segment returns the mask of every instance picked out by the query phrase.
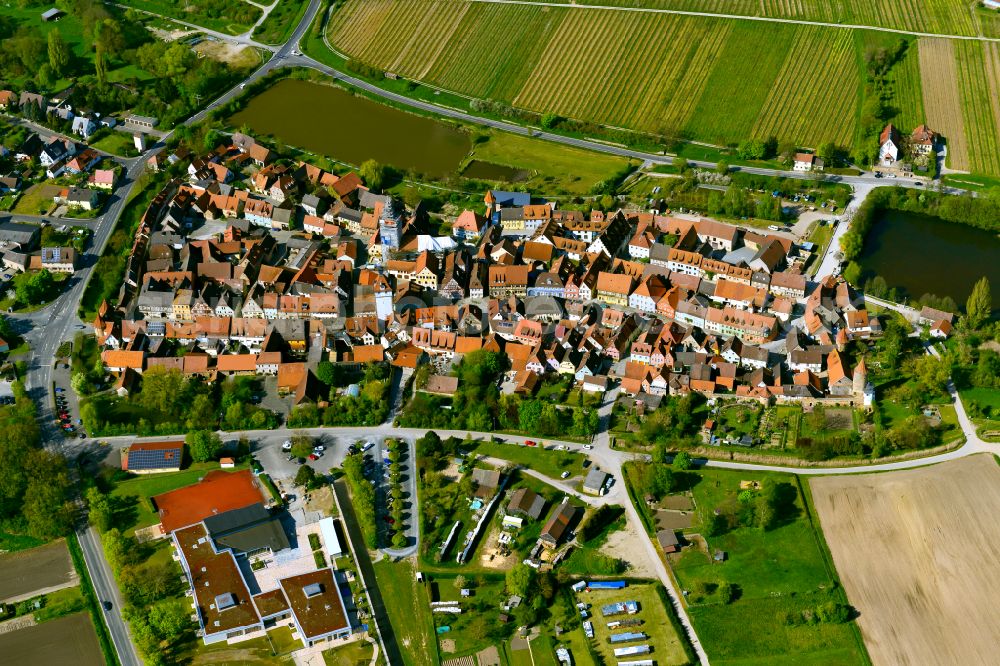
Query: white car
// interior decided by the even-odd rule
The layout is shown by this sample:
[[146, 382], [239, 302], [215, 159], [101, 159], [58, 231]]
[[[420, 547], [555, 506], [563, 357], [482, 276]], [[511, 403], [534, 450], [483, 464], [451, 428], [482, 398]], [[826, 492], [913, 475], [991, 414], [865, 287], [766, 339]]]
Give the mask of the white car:
[[781, 229], [779, 226], [775, 225], [769, 225], [768, 228], [769, 230], [774, 231], [780, 231]]
[[591, 446], [593, 445], [587, 444], [582, 447], [586, 450], [591, 450], [595, 447]]
[[571, 474], [567, 471], [563, 471], [560, 476], [561, 479], [565, 479], [569, 477], [570, 475]]
[[325, 446], [321, 445], [315, 445], [313, 449], [314, 452], [320, 452], [320, 453], [325, 451]]
[[362, 447], [362, 452], [366, 452], [374, 446], [374, 442], [370, 441], [367, 441]]
[[286, 440], [282, 445], [282, 447], [281, 447], [283, 451], [290, 451], [292, 447], [292, 442], [291, 444], [290, 440]]

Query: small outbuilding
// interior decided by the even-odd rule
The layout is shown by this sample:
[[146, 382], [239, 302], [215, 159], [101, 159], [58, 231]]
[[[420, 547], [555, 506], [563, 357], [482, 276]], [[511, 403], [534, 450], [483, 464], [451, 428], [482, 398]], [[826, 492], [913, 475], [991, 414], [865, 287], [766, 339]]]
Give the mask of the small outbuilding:
[[680, 544], [676, 533], [672, 530], [662, 530], [657, 533], [656, 537], [659, 544], [664, 553], [674, 553], [680, 551]]

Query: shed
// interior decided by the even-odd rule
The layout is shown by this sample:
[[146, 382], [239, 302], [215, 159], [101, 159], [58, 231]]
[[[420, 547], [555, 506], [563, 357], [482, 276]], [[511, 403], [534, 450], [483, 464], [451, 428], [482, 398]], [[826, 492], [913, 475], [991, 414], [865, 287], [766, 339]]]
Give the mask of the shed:
[[610, 475], [593, 466], [588, 473], [583, 484], [583, 490], [588, 493], [596, 495], [600, 495], [609, 476]]
[[659, 544], [664, 553], [672, 553], [680, 551], [680, 544], [675, 532], [672, 530], [662, 530], [657, 533], [656, 537]]
[[65, 13], [57, 8], [50, 8], [41, 14], [42, 20], [48, 22], [54, 21], [61, 18]]
[[339, 557], [344, 553], [334, 524], [334, 519], [331, 517], [325, 517], [319, 522], [323, 543], [328, 556], [332, 559]]

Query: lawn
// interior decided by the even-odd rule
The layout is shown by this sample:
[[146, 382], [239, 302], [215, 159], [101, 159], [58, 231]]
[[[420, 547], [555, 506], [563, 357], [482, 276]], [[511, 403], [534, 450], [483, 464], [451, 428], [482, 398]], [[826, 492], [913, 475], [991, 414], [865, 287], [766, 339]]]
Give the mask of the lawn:
[[[853, 624], [824, 624], [791, 627], [783, 622], [783, 612], [802, 612], [831, 600], [841, 602], [843, 598], [823, 542], [795, 476], [775, 473], [704, 470], [692, 489], [702, 522], [718, 507], [737, 506], [743, 480], [777, 485], [782, 493], [795, 500], [779, 513], [777, 526], [767, 531], [754, 527], [737, 526], [718, 536], [707, 538], [708, 552], [725, 551], [726, 562], [716, 562], [697, 546], [688, 547], [679, 555], [670, 556], [670, 562], [683, 590], [689, 591], [689, 609], [697, 632], [714, 664], [747, 659], [773, 659], [772, 663], [858, 663], [864, 661]], [[730, 604], [722, 604], [716, 589], [725, 582], [736, 586], [736, 599]], [[705, 534], [705, 526], [698, 524], [690, 531]]]
[[245, 32], [250, 29], [263, 12], [258, 6], [242, 0], [223, 2], [216, 0], [137, 0], [129, 0], [126, 4], [141, 10], [198, 25], [220, 32], [233, 35]]
[[[577, 599], [590, 605], [591, 620], [595, 635], [590, 644], [601, 656], [607, 665], [617, 662], [613, 652], [614, 648], [607, 639], [612, 634], [627, 631], [644, 633], [650, 638], [629, 645], [647, 644], [653, 647], [652, 654], [657, 663], [664, 665], [675, 664], [686, 664], [687, 660], [681, 637], [677, 634], [654, 584], [629, 584], [625, 590], [599, 590], [577, 594]], [[638, 601], [640, 611], [634, 616], [614, 616], [613, 620], [640, 619], [643, 623], [637, 627], [608, 628], [607, 624], [613, 618], [605, 618], [601, 613], [600, 607], [614, 602]]]
[[288, 39], [291, 33], [302, 17], [308, 4], [305, 0], [281, 0], [261, 25], [256, 28], [253, 33], [253, 39], [266, 44], [282, 44]]
[[561, 189], [571, 193], [587, 193], [598, 182], [610, 177], [625, 167], [627, 163], [625, 159], [500, 131], [491, 131], [486, 141], [474, 145], [470, 157], [478, 160], [529, 171], [535, 176], [525, 183], [526, 187], [538, 189], [543, 186], [547, 192], [554, 192]]
[[53, 185], [43, 183], [35, 185], [24, 191], [14, 208], [12, 212], [16, 214], [24, 214], [28, 215], [45, 214], [54, 206], [53, 200], [53, 196], [58, 193], [59, 188]]
[[91, 147], [115, 155], [129, 157], [139, 154], [135, 149], [133, 135], [127, 133], [114, 130], [110, 130], [102, 137], [97, 140], [90, 143]]
[[370, 664], [374, 649], [371, 643], [363, 641], [356, 641], [346, 645], [326, 650], [322, 654], [326, 666], [366, 666]]
[[401, 650], [404, 663], [408, 666], [432, 666], [438, 662], [436, 642], [427, 592], [415, 579], [415, 570], [409, 559], [394, 563], [386, 558], [374, 564], [377, 583], [383, 598], [389, 601], [386, 606], [390, 621]]
[[457, 655], [474, 653], [493, 644], [492, 640], [486, 634], [490, 624], [496, 622], [499, 614], [499, 604], [503, 597], [504, 579], [502, 575], [468, 577], [472, 581], [465, 584], [473, 589], [473, 596], [465, 598], [461, 597], [459, 588], [455, 587], [456, 575], [432, 574], [431, 589], [436, 591], [434, 601], [455, 601], [461, 604], [464, 612], [457, 616], [441, 613], [433, 615], [436, 626], [450, 626], [450, 631], [439, 635], [439, 641], [451, 640], [455, 646], [451, 654], [441, 651], [442, 659], [448, 659], [452, 654]]
[[[583, 473], [583, 466], [584, 456], [575, 452], [524, 446], [517, 444], [502, 444], [484, 441], [478, 444], [475, 449], [476, 454], [498, 458], [530, 468], [539, 473], [554, 479], [558, 479], [563, 471], [569, 471], [572, 477]], [[542, 445], [543, 441], [536, 440]]]

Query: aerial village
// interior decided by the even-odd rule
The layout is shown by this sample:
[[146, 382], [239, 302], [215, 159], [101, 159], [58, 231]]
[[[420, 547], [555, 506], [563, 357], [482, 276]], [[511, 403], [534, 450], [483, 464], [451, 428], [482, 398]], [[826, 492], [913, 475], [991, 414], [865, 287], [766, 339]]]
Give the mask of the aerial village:
[[[482, 210], [467, 210], [452, 221], [450, 235], [431, 235], [428, 213], [367, 189], [356, 172], [338, 176], [303, 162], [291, 163], [246, 135], [235, 134], [230, 142], [201, 157], [182, 151], [151, 157], [149, 168], [180, 160], [187, 164], [188, 179], [173, 179], [154, 199], [139, 225], [116, 306], [104, 302], [93, 324], [106, 368], [117, 375], [117, 390], [128, 393], [146, 369], [161, 366], [212, 379], [245, 374], [276, 378], [278, 391], [296, 405], [325, 400], [314, 377], [318, 363], [359, 365], [386, 361], [408, 373], [428, 362], [441, 377], [466, 354], [482, 348], [504, 353], [511, 363], [503, 390], [530, 396], [546, 374], [571, 375], [584, 392], [603, 393], [617, 386], [624, 399], [644, 401], [653, 409], [659, 397], [693, 391], [765, 401], [816, 400], [863, 406], [873, 399], [863, 359], [845, 356], [847, 342], [878, 337], [883, 327], [846, 280], [832, 275], [814, 284], [801, 269], [815, 248], [778, 235], [701, 218], [644, 212], [563, 210], [523, 192], [487, 191]], [[935, 336], [947, 336], [953, 315], [929, 310], [921, 314]]]

